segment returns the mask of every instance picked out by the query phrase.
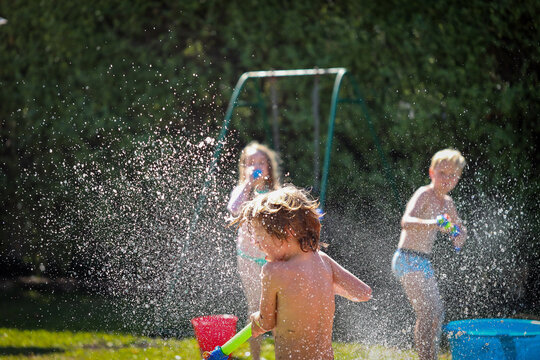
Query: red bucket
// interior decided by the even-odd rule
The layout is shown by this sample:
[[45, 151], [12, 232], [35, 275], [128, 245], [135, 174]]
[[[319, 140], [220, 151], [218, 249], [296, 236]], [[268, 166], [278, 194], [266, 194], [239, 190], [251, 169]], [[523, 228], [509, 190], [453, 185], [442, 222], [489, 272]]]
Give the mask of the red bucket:
[[214, 350], [216, 346], [221, 346], [223, 345], [236, 334], [236, 326], [238, 318], [233, 315], [211, 315], [209, 316], [198, 317], [191, 320], [197, 341], [202, 352]]

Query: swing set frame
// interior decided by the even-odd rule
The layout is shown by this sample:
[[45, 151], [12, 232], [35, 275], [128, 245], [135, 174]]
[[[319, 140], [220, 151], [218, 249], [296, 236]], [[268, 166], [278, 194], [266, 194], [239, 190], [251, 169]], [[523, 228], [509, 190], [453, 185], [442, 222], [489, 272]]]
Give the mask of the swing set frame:
[[[364, 116], [384, 169], [387, 180], [392, 188], [395, 199], [399, 204], [399, 196], [393, 175], [376, 133], [370, 116], [355, 79], [345, 68], [341, 68], [313, 69], [279, 70], [245, 72], [239, 79], [233, 91], [218, 139], [213, 158], [212, 171], [219, 159], [230, 125], [234, 110], [239, 107], [256, 107], [260, 109], [271, 145], [275, 145], [268, 135], [268, 122], [266, 112], [266, 105], [262, 96], [262, 91], [260, 81], [257, 86], [258, 102], [244, 102], [238, 101], [247, 81], [254, 79], [307, 76], [335, 75], [328, 120], [327, 140], [322, 173], [319, 188], [319, 196], [320, 208], [324, 209], [326, 198], [327, 188], [335, 121], [337, 110], [339, 104], [359, 105]], [[352, 87], [354, 96], [350, 98], [340, 98], [340, 91], [345, 79], [348, 79]]]

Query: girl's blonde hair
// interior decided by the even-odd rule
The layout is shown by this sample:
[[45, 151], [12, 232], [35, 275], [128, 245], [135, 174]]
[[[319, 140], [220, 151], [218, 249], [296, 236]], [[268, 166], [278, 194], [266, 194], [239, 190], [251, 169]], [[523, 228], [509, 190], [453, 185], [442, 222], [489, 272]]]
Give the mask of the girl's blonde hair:
[[286, 240], [289, 236], [293, 236], [299, 243], [301, 248], [304, 252], [319, 250], [320, 231], [321, 227], [317, 211], [318, 202], [310, 197], [308, 192], [293, 185], [288, 184], [281, 188], [265, 194], [260, 195], [244, 205], [240, 213], [229, 225], [237, 224], [239, 226], [246, 222], [250, 224], [257, 221], [265, 230], [270, 235], [281, 240]]
[[456, 169], [461, 173], [466, 165], [466, 161], [462, 155], [458, 150], [448, 148], [448, 149], [441, 150], [434, 154], [431, 160], [430, 170], [434, 168], [443, 161], [446, 161], [454, 165]]
[[255, 141], [252, 141], [242, 150], [239, 161], [239, 185], [243, 184], [247, 180], [245, 174], [245, 164], [248, 157], [249, 156], [257, 152], [263, 153], [267, 159], [271, 176], [268, 184], [270, 189], [278, 189], [280, 186], [280, 175], [279, 165], [280, 161], [277, 153], [268, 147]]

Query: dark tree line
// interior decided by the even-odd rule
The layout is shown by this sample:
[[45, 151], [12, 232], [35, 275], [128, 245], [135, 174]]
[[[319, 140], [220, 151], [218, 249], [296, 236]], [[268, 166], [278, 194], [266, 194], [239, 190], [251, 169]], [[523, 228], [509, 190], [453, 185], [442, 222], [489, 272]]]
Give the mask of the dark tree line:
[[[73, 167], [92, 158], [107, 163], [118, 151], [136, 151], [138, 144], [151, 134], [170, 134], [176, 131], [196, 140], [203, 126], [211, 136], [216, 136], [235, 82], [244, 71], [277, 69], [345, 67], [356, 77], [393, 172], [403, 204], [416, 187], [426, 183], [430, 156], [442, 147], [458, 147], [468, 160], [462, 187], [455, 195], [467, 218], [478, 219], [473, 198], [507, 199], [513, 206], [508, 215], [526, 219], [524, 229], [514, 234], [519, 254], [528, 253], [529, 278], [538, 278], [538, 171], [540, 46], [539, 5], [537, 1], [514, 2], [456, 1], [416, 2], [390, 1], [382, 3], [367, 1], [296, 1], [286, 4], [275, 1], [144, 1], [45, 2], [1, 1], [0, 13], [9, 23], [0, 27], [0, 134], [2, 139], [0, 189], [3, 202], [0, 250], [4, 272], [39, 272], [39, 264], [46, 262], [51, 275], [62, 276], [81, 259], [70, 255], [73, 244], [52, 241], [47, 230], [52, 218], [60, 217], [71, 199], [61, 184], [72, 175]], [[329, 185], [328, 208], [366, 212], [396, 220], [401, 210], [391, 202], [391, 191], [362, 113], [344, 105], [339, 108]], [[263, 94], [269, 103], [272, 86], [277, 86], [280, 109], [278, 118], [285, 170], [296, 184], [311, 185], [313, 144], [311, 102], [312, 80], [263, 83]], [[242, 109], [234, 117], [236, 149], [254, 137], [265, 140], [256, 110]], [[321, 149], [325, 146], [326, 121], [332, 81], [320, 79]], [[58, 248], [43, 256], [43, 244]], [[245, 100], [255, 97], [253, 89], [246, 89]], [[539, 286], [530, 282], [531, 292]]]

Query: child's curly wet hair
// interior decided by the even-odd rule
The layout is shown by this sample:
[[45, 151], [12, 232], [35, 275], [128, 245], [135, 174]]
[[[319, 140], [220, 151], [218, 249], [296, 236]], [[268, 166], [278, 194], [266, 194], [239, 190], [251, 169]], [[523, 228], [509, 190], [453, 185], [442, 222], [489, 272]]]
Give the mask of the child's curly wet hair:
[[237, 224], [239, 226], [245, 222], [249, 223], [258, 222], [271, 235], [281, 240], [285, 240], [292, 235], [299, 243], [303, 252], [314, 251], [319, 249], [320, 230], [321, 226], [317, 212], [318, 202], [312, 199], [308, 192], [293, 185], [288, 184], [281, 188], [258, 196], [254, 199], [245, 203], [240, 213], [229, 225]]

